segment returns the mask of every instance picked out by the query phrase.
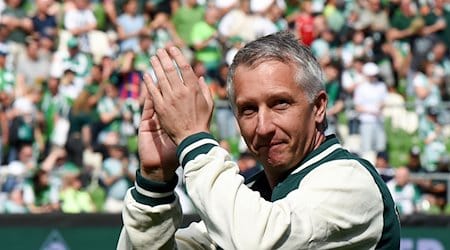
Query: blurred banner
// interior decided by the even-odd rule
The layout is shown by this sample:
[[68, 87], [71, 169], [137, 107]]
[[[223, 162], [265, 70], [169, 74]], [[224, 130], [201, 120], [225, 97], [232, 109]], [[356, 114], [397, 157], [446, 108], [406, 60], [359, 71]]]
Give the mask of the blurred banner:
[[[115, 249], [122, 225], [121, 214], [114, 214], [28, 214], [24, 215], [0, 215], [0, 249], [17, 250], [28, 250], [32, 249], [43, 250], [108, 250]], [[441, 250], [450, 249], [450, 216], [437, 216], [415, 215], [402, 218], [402, 231], [401, 250]], [[185, 216], [183, 226], [187, 226], [192, 221], [198, 221], [198, 216]]]

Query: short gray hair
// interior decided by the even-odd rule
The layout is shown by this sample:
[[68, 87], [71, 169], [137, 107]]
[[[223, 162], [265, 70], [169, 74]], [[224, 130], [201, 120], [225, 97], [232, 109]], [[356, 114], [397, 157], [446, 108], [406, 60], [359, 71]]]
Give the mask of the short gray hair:
[[249, 43], [244, 47], [238, 51], [234, 58], [229, 70], [227, 78], [227, 91], [231, 106], [235, 109], [235, 100], [234, 85], [233, 81], [237, 67], [243, 65], [250, 67], [256, 67], [263, 62], [272, 61], [277, 61], [295, 66], [297, 69], [295, 78], [298, 85], [307, 93], [309, 103], [313, 103], [316, 97], [320, 91], [324, 90], [323, 79], [324, 81], [323, 72], [318, 62], [312, 54], [309, 48], [301, 43], [290, 31], [281, 31], [276, 33], [262, 37]]

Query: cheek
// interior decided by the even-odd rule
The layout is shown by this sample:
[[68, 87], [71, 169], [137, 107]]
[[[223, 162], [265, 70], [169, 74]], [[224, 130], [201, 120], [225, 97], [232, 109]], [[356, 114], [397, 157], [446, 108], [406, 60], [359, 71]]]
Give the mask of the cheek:
[[254, 136], [255, 133], [254, 132], [256, 127], [255, 126], [251, 120], [238, 119], [238, 123], [242, 137], [244, 138], [246, 142], [251, 142], [252, 136]]

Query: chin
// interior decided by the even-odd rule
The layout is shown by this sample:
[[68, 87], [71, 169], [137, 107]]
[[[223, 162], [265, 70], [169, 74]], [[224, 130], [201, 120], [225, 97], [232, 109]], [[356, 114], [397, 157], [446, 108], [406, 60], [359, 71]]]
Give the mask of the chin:
[[265, 164], [266, 162], [267, 167], [275, 169], [286, 169], [287, 167], [286, 161], [279, 159], [266, 159]]

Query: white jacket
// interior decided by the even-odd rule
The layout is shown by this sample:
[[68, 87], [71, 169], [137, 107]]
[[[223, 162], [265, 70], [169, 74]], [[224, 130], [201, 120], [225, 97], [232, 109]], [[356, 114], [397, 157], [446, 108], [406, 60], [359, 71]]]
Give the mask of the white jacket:
[[399, 249], [400, 229], [399, 222], [392, 199], [386, 186], [372, 165], [368, 162], [360, 159], [343, 149], [334, 136], [329, 136], [319, 148], [310, 153], [286, 179], [275, 187], [268, 201], [259, 194], [265, 191], [263, 174], [247, 187], [239, 173], [237, 165], [230, 160], [230, 156], [209, 134], [199, 133], [189, 137], [181, 143], [177, 150], [180, 161], [185, 171], [186, 185], [187, 191], [198, 211], [203, 222], [191, 224], [188, 228], [178, 229], [182, 219], [182, 212], [177, 198], [173, 191], [177, 180], [168, 183], [160, 184], [144, 179], [138, 172], [136, 185], [128, 191], [123, 212], [124, 226], [116, 249], [317, 249], [343, 248], [348, 249]]

